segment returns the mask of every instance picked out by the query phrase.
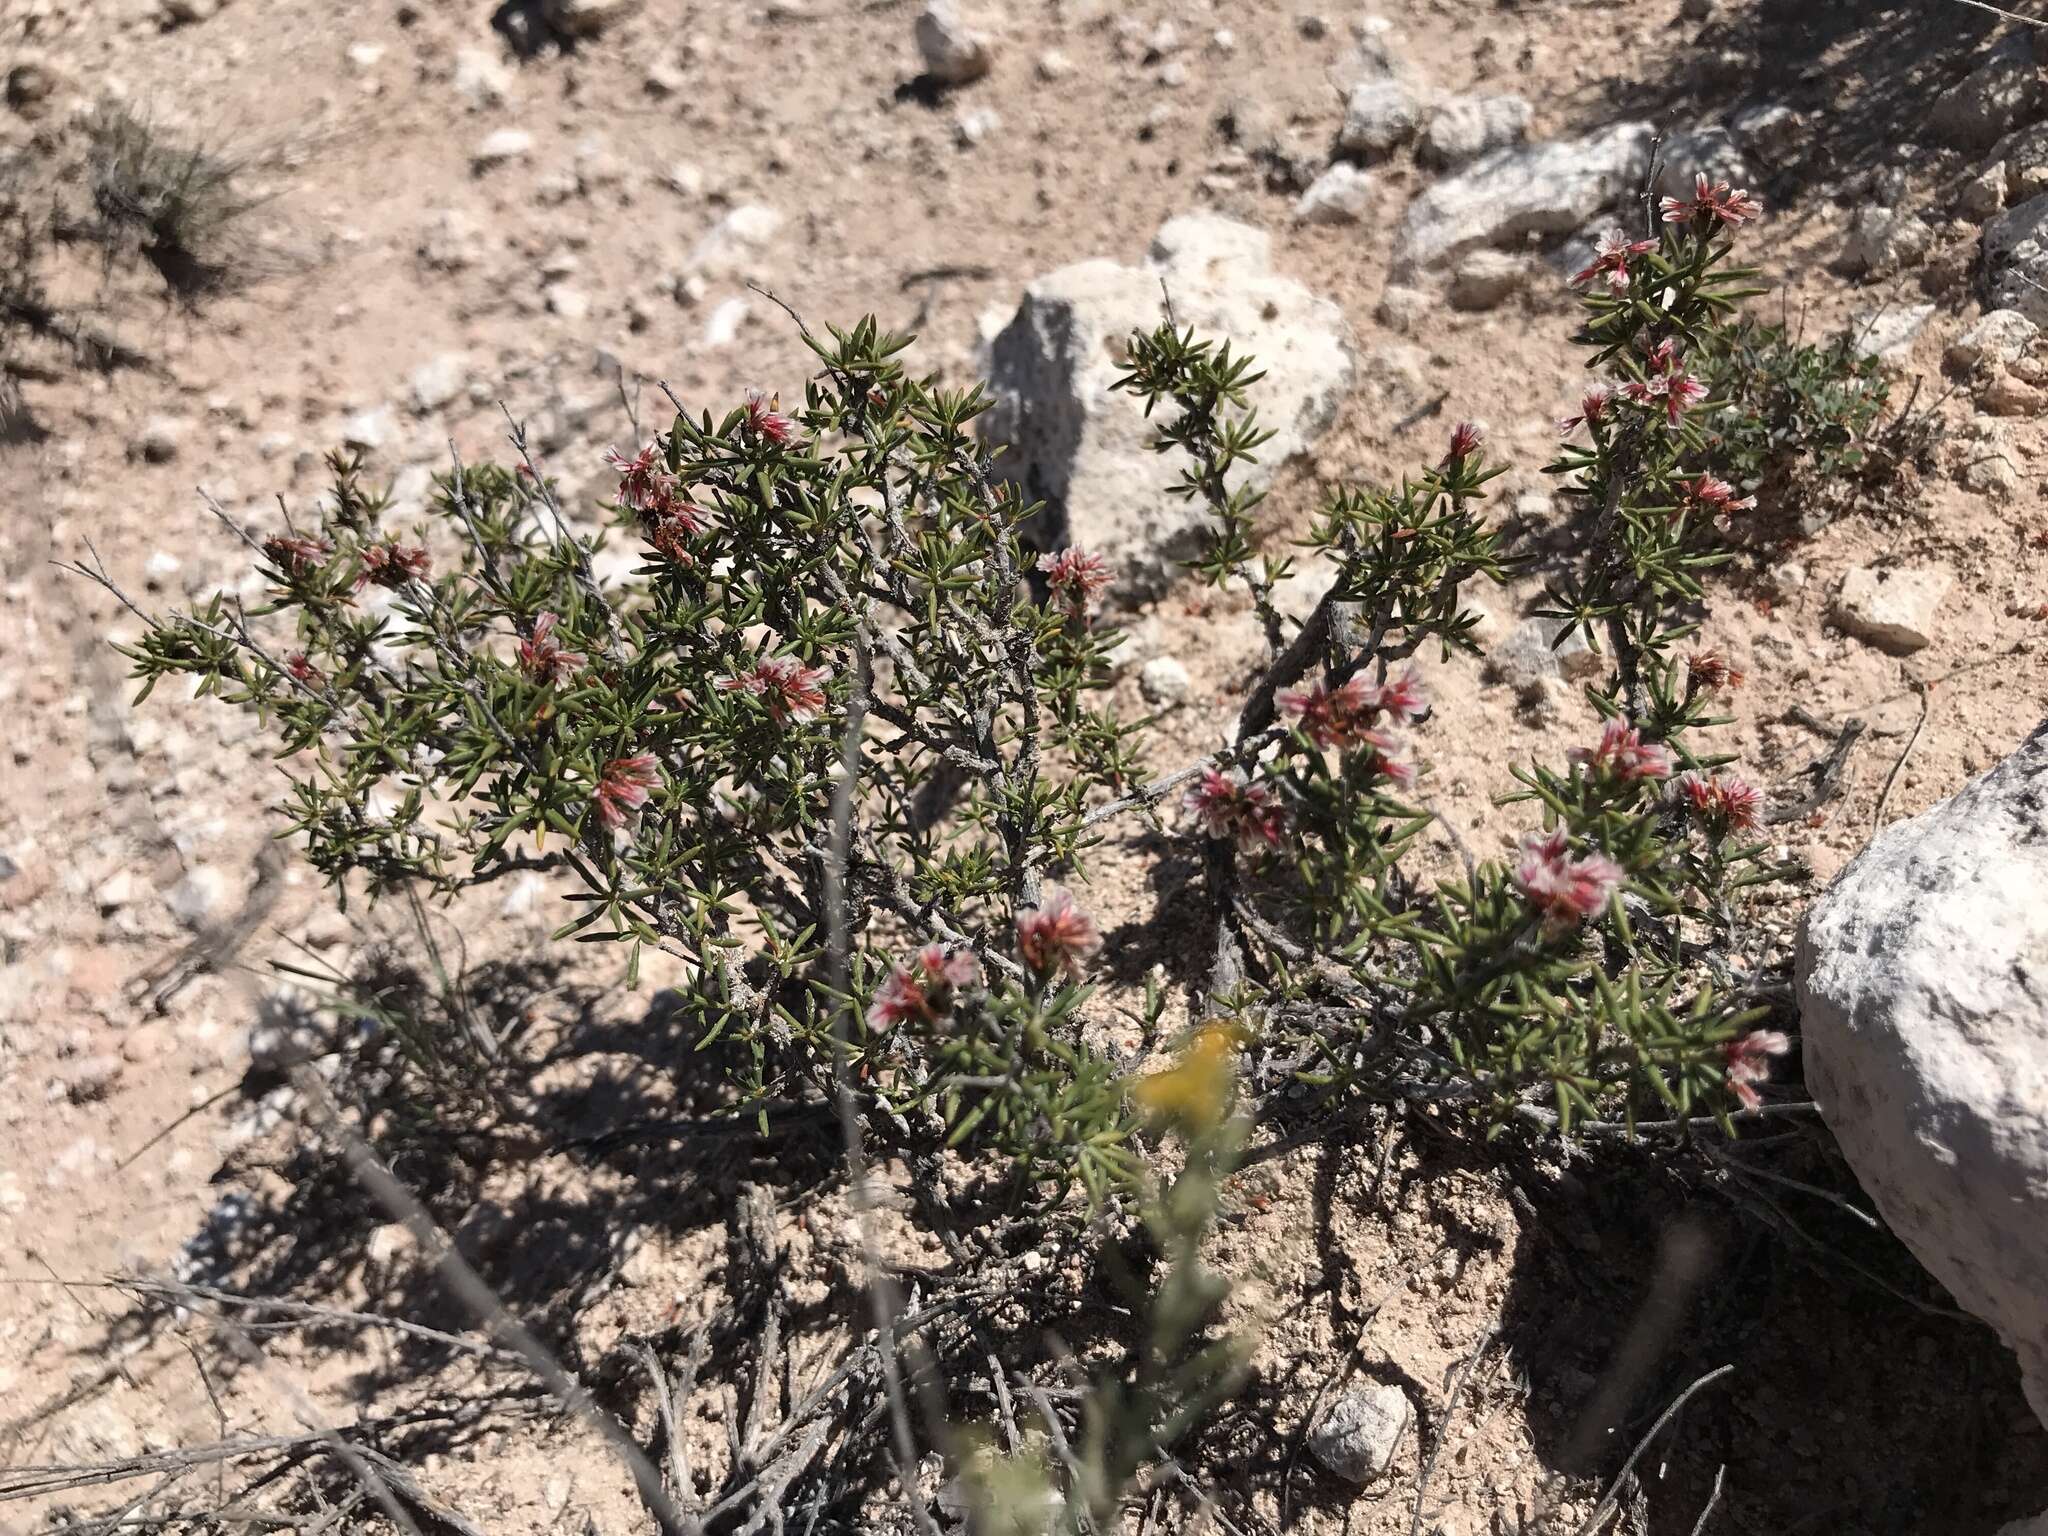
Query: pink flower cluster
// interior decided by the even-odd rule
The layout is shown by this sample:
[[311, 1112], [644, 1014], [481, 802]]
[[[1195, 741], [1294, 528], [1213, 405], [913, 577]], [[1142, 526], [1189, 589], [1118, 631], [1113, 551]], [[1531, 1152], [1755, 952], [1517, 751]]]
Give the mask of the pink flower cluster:
[[1070, 891], [1060, 885], [1045, 886], [1038, 906], [1020, 911], [1015, 919], [1019, 955], [1031, 970], [1043, 978], [1061, 972], [1071, 979], [1080, 976], [1082, 963], [1101, 949], [1102, 939], [1091, 917], [1075, 903]]
[[559, 615], [551, 611], [544, 611], [535, 618], [530, 637], [521, 641], [517, 648], [518, 663], [522, 671], [537, 682], [551, 685], [581, 670], [587, 660], [583, 653], [565, 649], [554, 634], [560, 622]]
[[1582, 424], [1589, 426], [1597, 425], [1604, 420], [1612, 398], [1612, 390], [1604, 384], [1595, 384], [1583, 394], [1580, 414], [1560, 419], [1558, 423], [1559, 437], [1567, 437]]
[[1041, 555], [1036, 567], [1046, 575], [1049, 587], [1073, 615], [1081, 615], [1091, 607], [1095, 599], [1112, 581], [1112, 571], [1101, 556], [1070, 545], [1058, 552]]
[[1666, 338], [1651, 349], [1646, 358], [1644, 377], [1624, 384], [1623, 392], [1631, 401], [1648, 409], [1664, 409], [1669, 425], [1676, 428], [1685, 410], [1707, 399], [1708, 387], [1686, 370], [1675, 339]]
[[311, 662], [303, 651], [291, 653], [286, 659], [286, 670], [296, 681], [309, 688], [320, 689], [325, 687], [327, 680], [325, 674]]
[[806, 722], [819, 718], [828, 702], [824, 687], [833, 674], [829, 667], [805, 665], [793, 657], [781, 656], [762, 659], [750, 672], [720, 680], [715, 686], [723, 692], [745, 692], [761, 699], [775, 723]]
[[800, 432], [795, 419], [779, 411], [779, 397], [769, 397], [759, 390], [749, 392], [745, 406], [745, 423], [748, 430], [758, 437], [779, 446], [787, 446], [798, 439]]
[[1627, 296], [1630, 284], [1629, 262], [1635, 257], [1655, 249], [1658, 243], [1655, 239], [1629, 240], [1621, 229], [1615, 228], [1603, 235], [1597, 243], [1594, 261], [1571, 278], [1572, 286], [1584, 285], [1596, 279], [1603, 281], [1614, 296]]
[[610, 760], [604, 765], [593, 800], [600, 818], [607, 828], [616, 829], [626, 824], [630, 812], [645, 806], [653, 789], [662, 783], [654, 754], [639, 754]]
[[1772, 1030], [1757, 1030], [1731, 1040], [1724, 1046], [1724, 1060], [1728, 1086], [1745, 1109], [1756, 1109], [1762, 1103], [1756, 1085], [1768, 1079], [1770, 1058], [1784, 1055], [1790, 1049], [1790, 1040], [1783, 1032]]
[[679, 479], [667, 471], [660, 441], [656, 438], [629, 459], [612, 450], [607, 452], [607, 462], [621, 474], [617, 504], [638, 514], [644, 536], [664, 557], [683, 565], [695, 564], [687, 540], [710, 527], [710, 515], [682, 497]]
[[1687, 659], [1689, 680], [1695, 688], [1710, 693], [1742, 687], [1746, 675], [1718, 651], [1713, 649], [1703, 649], [1692, 652]]
[[1567, 832], [1561, 827], [1547, 836], [1525, 838], [1521, 846], [1521, 858], [1514, 874], [1515, 883], [1542, 918], [1545, 932], [1553, 935], [1573, 929], [1603, 911], [1626, 874], [1620, 866], [1597, 852], [1577, 857], [1570, 855]]
[[1753, 508], [1756, 504], [1756, 497], [1737, 498], [1735, 486], [1708, 473], [1703, 473], [1693, 479], [1679, 482], [1676, 487], [1679, 496], [1678, 511], [1703, 514], [1709, 519], [1732, 511]]
[[1704, 774], [1694, 771], [1680, 775], [1675, 785], [1678, 794], [1692, 812], [1718, 837], [1731, 830], [1753, 830], [1760, 825], [1763, 802], [1762, 792], [1739, 778]]
[[1469, 421], [1460, 421], [1454, 427], [1447, 454], [1439, 465], [1440, 469], [1451, 468], [1477, 452], [1484, 442], [1483, 430], [1476, 424]]
[[266, 539], [263, 546], [264, 554], [279, 568], [293, 575], [303, 574], [308, 570], [319, 565], [332, 551], [332, 545], [327, 540], [300, 536], [275, 535]]
[[1727, 182], [1711, 183], [1706, 173], [1696, 171], [1695, 196], [1690, 200], [1667, 196], [1660, 203], [1663, 222], [1681, 224], [1713, 220], [1732, 228], [1760, 217], [1763, 211], [1762, 202], [1746, 190], [1732, 189]]
[[378, 543], [364, 546], [360, 552], [363, 569], [356, 581], [357, 590], [369, 582], [395, 589], [414, 579], [423, 579], [429, 574], [431, 563], [428, 551], [421, 546], [405, 545], [391, 539]]
[[1212, 766], [1207, 768], [1183, 796], [1183, 806], [1212, 839], [1234, 839], [1240, 850], [1249, 853], [1280, 846], [1290, 822], [1286, 808], [1269, 785], [1249, 783], [1242, 769], [1223, 770]]
[[1669, 777], [1673, 764], [1671, 752], [1660, 744], [1642, 742], [1638, 730], [1618, 719], [1607, 722], [1598, 745], [1590, 748], [1572, 748], [1567, 755], [1572, 762], [1586, 768], [1591, 776], [1612, 778], [1624, 783]]
[[972, 952], [963, 949], [950, 952], [943, 944], [931, 943], [918, 950], [907, 962], [895, 964], [875, 994], [866, 1016], [869, 1028], [881, 1032], [911, 1020], [931, 1024], [950, 1014], [957, 992], [975, 983], [980, 977], [980, 964]]
[[1416, 783], [1416, 764], [1399, 755], [1403, 744], [1384, 727], [1410, 725], [1427, 707], [1427, 697], [1413, 668], [1379, 685], [1355, 677], [1333, 689], [1321, 681], [1303, 688], [1283, 690], [1276, 699], [1281, 708], [1317, 746], [1367, 754], [1368, 766], [1404, 790]]

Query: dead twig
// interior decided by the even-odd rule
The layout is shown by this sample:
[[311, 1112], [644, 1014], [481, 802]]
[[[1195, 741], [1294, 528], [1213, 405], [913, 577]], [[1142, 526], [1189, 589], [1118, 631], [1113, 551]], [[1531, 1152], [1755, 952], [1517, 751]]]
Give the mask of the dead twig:
[[1873, 811], [1871, 825], [1874, 830], [1879, 827], [1895, 783], [1912, 753], [1926, 723], [1930, 710], [1930, 685], [1915, 679], [1911, 685], [1920, 698], [1921, 708], [1919, 716], [1905, 746], [1886, 779]]
[[1647, 1448], [1693, 1397], [1707, 1386], [1734, 1371], [1733, 1363], [1718, 1367], [1695, 1380], [1668, 1406], [1634, 1448], [1598, 1504], [1579, 1528], [1576, 1536], [1594, 1536], [1604, 1526], [1616, 1507], [1617, 1494]]

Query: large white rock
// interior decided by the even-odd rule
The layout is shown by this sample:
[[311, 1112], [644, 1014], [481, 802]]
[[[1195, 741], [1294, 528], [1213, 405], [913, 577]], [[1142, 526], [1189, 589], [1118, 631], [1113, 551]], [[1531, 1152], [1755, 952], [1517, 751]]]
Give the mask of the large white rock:
[[1139, 266], [1099, 258], [1062, 268], [1031, 282], [1016, 313], [992, 342], [990, 374], [994, 404], [984, 419], [987, 438], [1008, 448], [998, 465], [1029, 499], [1047, 503], [1030, 535], [1048, 548], [1072, 542], [1104, 556], [1117, 571], [1118, 590], [1128, 597], [1164, 589], [1178, 561], [1197, 551], [1208, 511], [1167, 494], [1181, 472], [1177, 458], [1154, 450], [1158, 419], [1147, 421], [1140, 399], [1109, 389], [1124, 370], [1125, 344], [1133, 329], [1150, 330], [1166, 318], [1168, 299], [1177, 325], [1252, 355], [1266, 376], [1248, 392], [1262, 425], [1276, 434], [1238, 474], [1259, 485], [1326, 431], [1353, 382], [1350, 330], [1338, 305], [1270, 269], [1270, 236], [1255, 228], [1209, 214], [1190, 214], [1165, 223]]
[[1530, 235], [1565, 235], [1643, 187], [1655, 131], [1646, 123], [1622, 123], [1581, 138], [1497, 150], [1428, 188], [1411, 203], [1395, 242], [1394, 263], [1397, 272], [1444, 264], [1472, 249], [1520, 240]]
[[2010, 757], [1950, 799], [1879, 834], [1810, 911], [1801, 934], [1796, 965], [1806, 1079], [1854, 1172], [1892, 1229], [1962, 1305], [1991, 1325], [2019, 1357], [2025, 1391], [2037, 1414], [2048, 1422], [2048, 1036], [2048, 721]]
[[1982, 239], [1986, 307], [2016, 311], [2038, 326], [2048, 326], [2048, 193], [2007, 210], [1985, 226]]

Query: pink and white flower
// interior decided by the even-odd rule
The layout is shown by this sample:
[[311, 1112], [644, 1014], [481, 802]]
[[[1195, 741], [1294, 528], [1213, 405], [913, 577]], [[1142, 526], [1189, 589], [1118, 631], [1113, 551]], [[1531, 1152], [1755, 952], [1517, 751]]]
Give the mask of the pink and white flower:
[[1662, 745], [1642, 742], [1638, 730], [1615, 718], [1607, 722], [1597, 746], [1570, 749], [1567, 755], [1571, 761], [1584, 767], [1595, 777], [1611, 777], [1624, 783], [1669, 777], [1673, 764], [1672, 753]]
[[1561, 826], [1549, 835], [1525, 838], [1514, 877], [1517, 886], [1542, 917], [1544, 930], [1553, 935], [1573, 929], [1603, 911], [1626, 874], [1620, 866], [1597, 852], [1578, 857], [1570, 855], [1568, 835]]
[[1275, 699], [1282, 713], [1294, 719], [1306, 735], [1320, 748], [1366, 745], [1390, 756], [1396, 745], [1378, 728], [1383, 724], [1410, 725], [1429, 707], [1426, 694], [1416, 670], [1409, 668], [1396, 678], [1374, 685], [1357, 676], [1334, 688], [1321, 681], [1282, 691]]
[[405, 585], [408, 581], [425, 578], [430, 570], [431, 563], [428, 551], [421, 546], [405, 545], [392, 539], [362, 547], [360, 554], [363, 568], [356, 581], [357, 589], [370, 582], [394, 589]]
[[1645, 377], [1624, 384], [1623, 393], [1633, 402], [1651, 409], [1661, 408], [1666, 412], [1669, 425], [1676, 428], [1685, 410], [1704, 401], [1708, 394], [1707, 386], [1686, 370], [1675, 341], [1668, 338], [1652, 348], [1645, 362]]
[[758, 390], [749, 392], [745, 406], [745, 425], [754, 435], [779, 446], [786, 446], [799, 439], [800, 430], [795, 420], [779, 410], [779, 396], [771, 397]]
[[537, 682], [551, 685], [581, 670], [587, 660], [583, 653], [565, 649], [555, 635], [561, 617], [552, 611], [544, 611], [535, 618], [530, 636], [519, 643], [517, 653], [520, 669]]
[[1615, 296], [1626, 296], [1630, 285], [1629, 263], [1633, 258], [1656, 248], [1658, 242], [1650, 239], [1630, 241], [1620, 228], [1608, 230], [1597, 242], [1594, 261], [1570, 279], [1572, 286], [1584, 285], [1596, 279], [1603, 280]]
[[1082, 962], [1100, 950], [1103, 941], [1091, 917], [1076, 904], [1070, 891], [1059, 885], [1045, 886], [1038, 906], [1018, 912], [1016, 919], [1018, 951], [1026, 966], [1044, 978], [1058, 972], [1075, 979], [1081, 973]]
[[1757, 1109], [1762, 1101], [1756, 1085], [1769, 1079], [1770, 1059], [1787, 1054], [1791, 1041], [1782, 1031], [1758, 1030], [1734, 1038], [1724, 1045], [1724, 1066], [1728, 1086], [1744, 1109]]
[[721, 680], [715, 685], [722, 691], [747, 693], [761, 699], [775, 723], [803, 723], [819, 718], [829, 701], [823, 687], [833, 675], [830, 667], [805, 665], [794, 657], [782, 656], [762, 659], [750, 672]]
[[1690, 771], [1680, 776], [1675, 785], [1677, 793], [1693, 814], [1717, 838], [1732, 830], [1743, 831], [1753, 830], [1760, 825], [1764, 800], [1762, 792], [1741, 779]]
[[963, 949], [950, 952], [943, 944], [931, 943], [918, 950], [908, 961], [896, 964], [875, 993], [866, 1016], [869, 1028], [881, 1032], [911, 1020], [932, 1025], [951, 1013], [956, 993], [978, 981], [981, 967], [973, 952]]
[[1604, 384], [1591, 386], [1582, 397], [1580, 414], [1574, 416], [1561, 418], [1558, 423], [1559, 437], [1567, 437], [1581, 425], [1594, 426], [1604, 420], [1612, 398], [1612, 390]]
[[1675, 488], [1679, 494], [1679, 511], [1698, 511], [1711, 518], [1733, 511], [1754, 508], [1757, 502], [1754, 495], [1738, 498], [1734, 485], [1705, 472], [1692, 479], [1678, 482]]
[[1762, 201], [1746, 190], [1732, 189], [1727, 182], [1711, 183], [1706, 173], [1696, 172], [1695, 196], [1689, 200], [1666, 196], [1660, 205], [1664, 222], [1677, 224], [1713, 220], [1732, 228], [1760, 217], [1763, 211]]
[[653, 789], [660, 787], [662, 781], [655, 756], [651, 753], [611, 759], [604, 765], [593, 799], [598, 815], [606, 827], [615, 830], [625, 825], [631, 812], [637, 810], [648, 802]]
[[1041, 555], [1036, 566], [1047, 578], [1048, 585], [1072, 613], [1079, 615], [1091, 607], [1096, 597], [1109, 586], [1113, 578], [1111, 570], [1101, 555], [1070, 546], [1057, 552]]
[[1241, 769], [1225, 770], [1208, 766], [1184, 795], [1182, 805], [1212, 839], [1233, 839], [1241, 851], [1249, 853], [1280, 846], [1290, 821], [1286, 809], [1269, 785], [1250, 783]]
[[1448, 468], [1459, 463], [1479, 450], [1484, 440], [1483, 431], [1478, 425], [1469, 421], [1460, 421], [1454, 427], [1448, 451], [1438, 468]]
[[332, 551], [332, 546], [327, 540], [300, 536], [275, 535], [266, 539], [263, 546], [264, 553], [277, 567], [293, 575], [299, 575], [321, 564]]

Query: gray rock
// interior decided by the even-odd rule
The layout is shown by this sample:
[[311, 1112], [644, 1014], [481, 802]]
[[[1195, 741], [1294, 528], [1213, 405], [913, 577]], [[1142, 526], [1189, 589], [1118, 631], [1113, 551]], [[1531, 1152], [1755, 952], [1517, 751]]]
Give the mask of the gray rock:
[[1416, 154], [1423, 163], [1439, 169], [1460, 165], [1481, 155], [1525, 142], [1534, 112], [1525, 98], [1512, 95], [1452, 96], [1439, 101], [1430, 114]]
[[1030, 283], [1016, 312], [991, 345], [992, 409], [984, 420], [988, 440], [1009, 447], [1000, 465], [1030, 499], [1048, 503], [1034, 537], [1049, 547], [1071, 542], [1103, 555], [1117, 572], [1120, 594], [1161, 591], [1208, 524], [1207, 513], [1167, 493], [1180, 474], [1170, 457], [1153, 451], [1157, 423], [1147, 421], [1140, 401], [1108, 389], [1122, 370], [1122, 344], [1134, 328], [1150, 329], [1165, 318], [1163, 282], [1179, 324], [1222, 337], [1257, 358], [1266, 377], [1249, 391], [1263, 425], [1277, 433], [1245, 472], [1245, 482], [1261, 486], [1325, 432], [1353, 382], [1350, 331], [1338, 306], [1271, 270], [1270, 237], [1263, 231], [1213, 215], [1192, 213], [1162, 226], [1143, 264], [1130, 266], [1101, 258], [1064, 267]]
[[2023, 355], [2039, 333], [2039, 327], [2023, 314], [2013, 310], [1992, 310], [1983, 314], [1945, 348], [1944, 361], [1952, 369], [1967, 370], [1986, 360], [2002, 365], [2011, 363]]
[[1744, 109], [1731, 118], [1730, 125], [1745, 148], [1767, 164], [1784, 165], [1795, 159], [1805, 140], [1805, 123], [1802, 115], [1789, 106], [1779, 103], [1766, 103]]
[[208, 865], [199, 865], [191, 869], [165, 897], [166, 904], [181, 924], [190, 929], [200, 929], [221, 912], [227, 889], [227, 881], [220, 871]]
[[1420, 124], [1420, 105], [1409, 86], [1397, 78], [1374, 78], [1358, 84], [1351, 93], [1337, 143], [1340, 151], [1361, 155], [1384, 155], [1413, 138]]
[[341, 421], [337, 433], [344, 446], [370, 452], [378, 450], [388, 445], [396, 436], [396, 422], [392, 411], [387, 405], [355, 413]]
[[1413, 1409], [1404, 1391], [1396, 1385], [1377, 1384], [1350, 1392], [1336, 1401], [1308, 1437], [1309, 1450], [1332, 1474], [1354, 1484], [1368, 1484], [1386, 1473], [1413, 1419]]
[[778, 210], [763, 204], [743, 204], [731, 210], [700, 239], [688, 259], [689, 269], [710, 279], [743, 276], [756, 265], [759, 253], [782, 228], [784, 217]]
[[1950, 142], [1964, 149], [1982, 149], [2021, 122], [2043, 96], [2042, 72], [2035, 59], [2031, 37], [2015, 29], [1997, 40], [1982, 63], [1935, 102], [1929, 119], [1934, 129]]
[[487, 110], [504, 104], [513, 95], [514, 79], [512, 72], [496, 51], [465, 47], [455, 52], [452, 79], [453, 88], [471, 111]]
[[150, 463], [164, 463], [175, 459], [191, 432], [191, 424], [187, 419], [166, 415], [155, 415], [146, 420], [135, 440], [134, 451]]
[[1294, 211], [1297, 219], [1307, 224], [1328, 225], [1356, 223], [1371, 205], [1373, 179], [1370, 173], [1349, 162], [1337, 162], [1323, 172], [1298, 200]]
[[2007, 202], [2009, 189], [2005, 164], [2001, 161], [1988, 165], [1961, 186], [1957, 195], [1957, 211], [1966, 218], [1987, 219], [1999, 212]]
[[1998, 501], [2004, 501], [2016, 493], [2021, 483], [2011, 434], [2006, 424], [1992, 417], [1979, 414], [1959, 431], [1956, 457], [1960, 484]]
[[472, 153], [472, 164], [478, 171], [529, 157], [534, 149], [534, 136], [525, 129], [509, 127], [496, 130], [486, 136]]
[[1953, 584], [1953, 575], [1943, 567], [1897, 568], [1882, 571], [1867, 567], [1853, 567], [1846, 574], [1830, 610], [1832, 619], [1848, 632], [1891, 654], [1907, 654], [1924, 648], [1932, 641], [1936, 612]]
[[1917, 216], [1893, 204], [1871, 202], [1858, 207], [1844, 241], [1840, 264], [1850, 274], [1878, 277], [1891, 275], [1918, 263], [1927, 253], [1933, 241], [1932, 230]]
[[1986, 158], [1980, 175], [1998, 174], [2004, 197], [2014, 203], [2022, 203], [2048, 192], [2048, 121], [2021, 129], [2002, 138]]
[[1140, 691], [1146, 701], [1155, 705], [1168, 705], [1186, 700], [1191, 690], [1191, 680], [1185, 667], [1177, 658], [1161, 655], [1148, 660], [1141, 670], [1139, 680]]
[[1501, 251], [1482, 249], [1471, 252], [1460, 260], [1450, 284], [1449, 299], [1454, 308], [1466, 311], [1486, 311], [1497, 307], [1522, 289], [1530, 275], [1527, 259]]
[[1562, 622], [1533, 616], [1516, 625], [1485, 657], [1481, 675], [1488, 681], [1509, 683], [1525, 698], [1538, 691], [1546, 680], [1588, 677], [1601, 671], [1605, 660], [1587, 644], [1582, 634], [1575, 630], [1558, 640]]
[[965, 85], [986, 75], [992, 66], [992, 48], [987, 36], [970, 25], [952, 0], [930, 0], [914, 24], [915, 39], [926, 74], [935, 82], [949, 86]]
[[1495, 151], [1428, 188], [1411, 203], [1396, 239], [1394, 271], [1443, 265], [1473, 249], [1541, 235], [1568, 234], [1642, 184], [1655, 131], [1647, 123], [1623, 123], [1581, 138]]
[[1982, 277], [1987, 307], [2016, 311], [2038, 326], [2048, 325], [2048, 193], [2011, 208], [1987, 224], [1982, 235]]
[[410, 388], [415, 410], [422, 415], [434, 412], [464, 393], [468, 380], [468, 361], [462, 353], [441, 353], [418, 367], [411, 373]]
[[431, 215], [421, 232], [416, 249], [420, 261], [430, 269], [450, 272], [462, 270], [474, 265], [480, 260], [483, 252], [483, 232], [475, 220], [461, 209], [445, 208]]
[[1887, 1223], [1960, 1304], [1990, 1324], [2019, 1357], [2023, 1388], [2038, 1417], [2048, 1417], [2048, 1130], [2048, 875], [2048, 724], [2042, 725], [2013, 755], [1947, 801], [1881, 832], [1807, 914], [1795, 962], [1806, 1078], [1847, 1160]]
[[1860, 313], [1851, 317], [1849, 328], [1859, 354], [1889, 362], [1902, 361], [1934, 315], [1937, 306], [1931, 303], [1894, 305], [1879, 310]]

